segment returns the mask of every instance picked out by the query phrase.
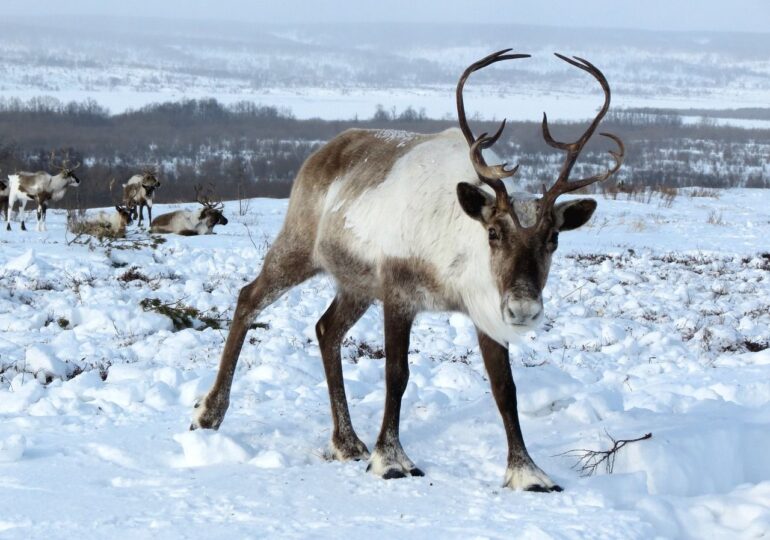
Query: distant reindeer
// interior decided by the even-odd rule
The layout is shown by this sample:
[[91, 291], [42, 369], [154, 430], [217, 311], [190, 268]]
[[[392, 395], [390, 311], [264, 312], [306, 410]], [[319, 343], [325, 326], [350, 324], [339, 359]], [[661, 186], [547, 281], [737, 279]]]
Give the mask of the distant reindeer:
[[203, 195], [201, 187], [196, 186], [196, 197], [202, 208], [190, 211], [186, 210], [180, 210], [158, 216], [151, 224], [150, 231], [154, 233], [166, 234], [171, 233], [187, 236], [209, 234], [213, 234], [213, 227], [219, 224], [225, 225], [229, 222], [222, 213], [224, 206], [221, 202], [212, 202], [210, 196]]
[[[546, 143], [567, 153], [557, 180], [538, 200], [521, 201], [510, 198], [502, 179], [516, 173], [502, 165], [487, 165], [481, 151], [492, 146], [501, 135], [505, 121], [495, 134], [475, 137], [467, 124], [462, 91], [468, 75], [498, 61], [528, 57], [506, 49], [488, 56], [468, 67], [459, 79], [456, 95], [460, 127], [429, 135], [400, 132], [354, 129], [343, 132], [309, 157], [300, 170], [294, 184], [283, 228], [265, 257], [259, 277], [241, 289], [214, 386], [197, 405], [191, 428], [219, 428], [229, 405], [231, 385], [246, 333], [255, 316], [290, 288], [324, 271], [334, 276], [337, 287], [336, 298], [315, 326], [329, 390], [333, 427], [330, 450], [338, 460], [369, 459], [369, 471], [384, 478], [424, 475], [403, 450], [399, 437], [400, 401], [408, 383], [410, 330], [415, 317], [421, 311], [453, 311], [467, 314], [476, 326], [480, 349], [508, 440], [508, 461], [504, 486], [541, 492], [562, 490], [531, 459], [522, 437], [517, 408], [516, 391], [509, 363], [508, 345], [536, 326], [543, 314], [542, 295], [560, 232], [578, 228], [589, 220], [598, 204], [593, 199], [577, 199], [555, 204], [558, 196], [606, 179], [618, 170], [625, 154], [621, 140], [612, 134], [601, 134], [618, 144], [613, 167], [600, 174], [570, 182], [569, 177], [578, 156], [609, 108], [610, 88], [602, 72], [586, 60], [556, 56], [593, 76], [604, 90], [604, 104], [594, 120], [576, 142], [566, 143], [553, 140], [544, 114], [542, 128]], [[351, 423], [343, 382], [340, 349], [342, 338], [375, 300], [382, 301], [384, 314], [386, 395], [382, 426], [372, 453], [356, 434]]]
[[123, 184], [124, 191], [123, 202], [125, 206], [131, 209], [133, 219], [136, 219], [138, 213], [138, 224], [141, 228], [143, 220], [143, 208], [147, 207], [148, 222], [152, 222], [152, 214], [153, 198], [155, 190], [161, 185], [157, 178], [157, 172], [153, 169], [146, 168], [142, 173], [132, 176], [127, 183]]
[[16, 201], [20, 201], [19, 218], [21, 222], [21, 230], [26, 230], [24, 219], [24, 213], [27, 201], [34, 200], [37, 204], [37, 231], [46, 231], [45, 223], [46, 213], [50, 201], [58, 201], [62, 199], [69, 186], [79, 187], [80, 181], [74, 172], [80, 165], [70, 166], [66, 160], [59, 165], [59, 173], [54, 175], [44, 172], [20, 172], [8, 176], [8, 206], [6, 210], [6, 229], [11, 231], [10, 220], [11, 212]]

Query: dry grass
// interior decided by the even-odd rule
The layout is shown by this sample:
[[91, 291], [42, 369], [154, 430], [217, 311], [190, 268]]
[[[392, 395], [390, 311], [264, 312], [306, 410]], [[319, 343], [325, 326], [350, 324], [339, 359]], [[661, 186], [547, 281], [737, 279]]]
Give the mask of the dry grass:
[[608, 184], [602, 186], [601, 191], [605, 199], [616, 200], [623, 195], [628, 200], [649, 204], [657, 200], [660, 206], [667, 207], [671, 207], [678, 194], [677, 188], [660, 185], [652, 186], [641, 186], [622, 184]]
[[687, 195], [690, 197], [703, 197], [710, 198], [719, 199], [720, 195], [719, 190], [700, 187], [697, 187], [687, 191]]
[[716, 210], [711, 210], [707, 219], [707, 223], [714, 225], [722, 226], [726, 224], [724, 220], [721, 212]]

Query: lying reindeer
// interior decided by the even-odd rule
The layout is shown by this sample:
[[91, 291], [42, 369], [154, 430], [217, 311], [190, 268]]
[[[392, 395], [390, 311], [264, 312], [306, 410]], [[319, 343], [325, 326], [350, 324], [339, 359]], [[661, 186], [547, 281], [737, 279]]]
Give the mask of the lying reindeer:
[[46, 213], [50, 201], [58, 201], [62, 199], [68, 187], [72, 186], [77, 187], [81, 182], [74, 173], [80, 164], [70, 167], [66, 160], [59, 166], [60, 172], [54, 175], [44, 172], [20, 172], [8, 176], [8, 206], [6, 210], [6, 229], [10, 231], [11, 212], [16, 201], [20, 201], [19, 218], [21, 222], [21, 230], [26, 230], [24, 219], [24, 213], [27, 201], [34, 200], [37, 204], [37, 231], [46, 231], [45, 223]]
[[157, 178], [157, 173], [151, 169], [145, 169], [142, 173], [132, 176], [127, 183], [123, 184], [124, 191], [123, 200], [124, 205], [132, 210], [132, 218], [136, 219], [138, 213], [138, 226], [142, 227], [143, 217], [143, 208], [147, 207], [148, 221], [152, 222], [152, 214], [153, 198], [155, 190], [161, 185]]
[[[337, 296], [315, 326], [329, 390], [333, 427], [330, 450], [337, 460], [369, 459], [369, 471], [384, 478], [423, 475], [401, 446], [399, 435], [401, 400], [409, 379], [408, 356], [411, 326], [420, 311], [453, 311], [467, 314], [476, 327], [481, 353], [508, 440], [508, 462], [504, 486], [540, 492], [562, 490], [532, 460], [523, 441], [507, 343], [518, 341], [543, 318], [543, 292], [560, 233], [580, 227], [590, 219], [598, 203], [586, 198], [556, 203], [557, 197], [611, 177], [620, 167], [624, 153], [622, 142], [615, 135], [603, 134], [619, 145], [613, 167], [601, 174], [569, 182], [574, 163], [610, 107], [610, 88], [602, 72], [586, 60], [556, 56], [595, 77], [604, 91], [604, 104], [588, 128], [576, 142], [558, 142], [551, 136], [545, 115], [542, 126], [545, 142], [567, 154], [556, 181], [538, 200], [520, 201], [511, 199], [502, 180], [516, 173], [502, 165], [487, 165], [482, 153], [500, 138], [505, 122], [495, 134], [474, 136], [466, 120], [462, 91], [468, 75], [497, 61], [528, 57], [505, 50], [492, 54], [468, 67], [459, 80], [456, 95], [460, 127], [429, 135], [388, 131], [350, 129], [335, 137], [305, 161], [294, 183], [283, 227], [266, 255], [258, 278], [241, 289], [214, 385], [196, 407], [191, 428], [219, 429], [229, 405], [232, 381], [245, 336], [255, 316], [291, 288], [324, 271], [335, 278]], [[352, 427], [344, 388], [340, 349], [344, 335], [377, 299], [383, 304], [385, 343], [385, 405], [381, 429], [371, 455]]]
[[219, 224], [227, 225], [228, 221], [222, 213], [224, 205], [220, 202], [215, 203], [201, 194], [200, 187], [196, 187], [197, 200], [203, 207], [196, 210], [180, 210], [158, 216], [151, 224], [150, 232], [162, 234], [177, 234], [187, 236], [209, 234], [213, 234], [213, 227]]
[[126, 206], [115, 205], [116, 212], [112, 213], [101, 211], [92, 218], [87, 221], [88, 224], [103, 231], [108, 235], [114, 237], [124, 237], [128, 225], [132, 223], [133, 217], [133, 212]]

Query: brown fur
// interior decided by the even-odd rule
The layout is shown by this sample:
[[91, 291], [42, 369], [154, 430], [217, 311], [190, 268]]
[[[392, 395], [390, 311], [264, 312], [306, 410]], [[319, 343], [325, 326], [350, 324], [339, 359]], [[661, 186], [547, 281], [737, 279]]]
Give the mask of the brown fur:
[[170, 213], [163, 214], [153, 219], [151, 223], [151, 230], [154, 228], [165, 228], [169, 226], [174, 216], [174, 212]]
[[[322, 201], [331, 184], [342, 175], [347, 173], [355, 178], [355, 182], [346, 183], [345, 191], [340, 193], [340, 198], [351, 197], [372, 188], [384, 180], [396, 161], [417, 144], [430, 136], [418, 135], [412, 140], [406, 142], [393, 138], [389, 140], [383, 137], [383, 131], [379, 130], [349, 129], [340, 134], [310, 156], [300, 169], [292, 190], [284, 226], [289, 236], [299, 235], [316, 236], [320, 212], [319, 201]], [[301, 227], [302, 231], [291, 231], [295, 227]]]

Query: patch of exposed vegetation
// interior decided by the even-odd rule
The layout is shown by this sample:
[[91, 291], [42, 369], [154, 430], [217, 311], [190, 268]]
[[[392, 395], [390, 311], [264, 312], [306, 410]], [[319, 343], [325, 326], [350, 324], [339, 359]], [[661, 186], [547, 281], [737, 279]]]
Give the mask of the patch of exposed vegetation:
[[364, 357], [375, 359], [381, 359], [385, 358], [385, 352], [383, 347], [379, 346], [374, 346], [366, 342], [357, 340], [352, 338], [345, 338], [342, 344], [345, 349], [352, 349], [351, 353], [348, 356], [352, 363], [357, 363], [359, 358]]
[[126, 283], [134, 281], [142, 281], [148, 283], [152, 280], [143, 273], [142, 273], [137, 266], [132, 266], [117, 278], [120, 282]]
[[146, 298], [139, 302], [144, 311], [152, 311], [165, 316], [171, 320], [175, 331], [191, 328], [201, 330], [207, 328], [220, 329], [222, 325], [223, 319], [185, 304], [179, 300], [172, 302], [164, 302], [157, 298]]

